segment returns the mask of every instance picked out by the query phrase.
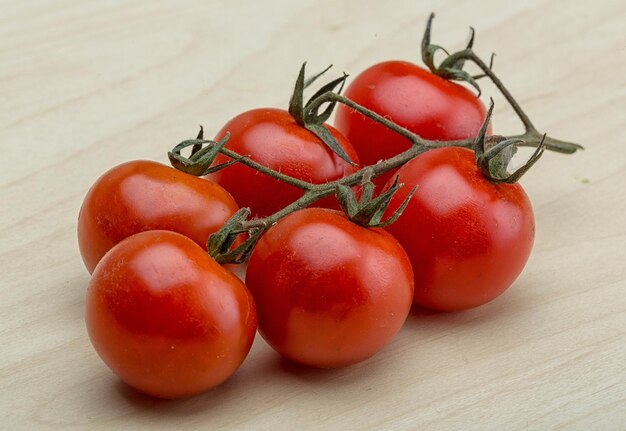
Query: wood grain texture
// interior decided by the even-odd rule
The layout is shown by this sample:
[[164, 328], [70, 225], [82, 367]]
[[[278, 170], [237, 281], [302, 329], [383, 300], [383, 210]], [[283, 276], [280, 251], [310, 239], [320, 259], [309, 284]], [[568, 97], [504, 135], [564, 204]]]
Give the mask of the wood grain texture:
[[[20, 430], [51, 429], [318, 429], [322, 430], [451, 429], [543, 429], [626, 430], [626, 73], [626, 4], [622, 1], [429, 1], [365, 2], [361, 1], [171, 2], [57, 1], [0, 2], [0, 273], [0, 408], [2, 429]], [[106, 169], [125, 160], [143, 158], [162, 160], [173, 143], [194, 135], [200, 122], [212, 134], [230, 117], [253, 106], [284, 106], [301, 62], [306, 59], [314, 70], [333, 62], [335, 70], [356, 73], [376, 61], [393, 58], [416, 59], [424, 23], [430, 9], [438, 12], [433, 38], [446, 47], [460, 47], [470, 23], [477, 29], [477, 51], [485, 56], [497, 51], [495, 69], [543, 131], [584, 144], [588, 150], [571, 157], [548, 154], [523, 181], [535, 207], [538, 227], [536, 245], [529, 264], [516, 284], [501, 298], [476, 310], [453, 314], [414, 312], [392, 344], [372, 359], [349, 368], [332, 371], [308, 370], [281, 361], [258, 336], [248, 359], [234, 377], [215, 390], [186, 401], [168, 402], [149, 399], [125, 387], [101, 362], [89, 344], [83, 321], [83, 299], [88, 277], [76, 248], [75, 227], [79, 206], [88, 187]], [[492, 88], [485, 88], [496, 100], [495, 131], [509, 132], [520, 126]]]

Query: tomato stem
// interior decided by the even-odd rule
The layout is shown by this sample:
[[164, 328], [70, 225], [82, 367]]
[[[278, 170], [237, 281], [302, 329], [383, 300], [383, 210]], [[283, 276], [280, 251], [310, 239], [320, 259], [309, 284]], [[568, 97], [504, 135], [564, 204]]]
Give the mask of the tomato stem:
[[[218, 247], [210, 248], [210, 253], [219, 263], [242, 263], [246, 261], [261, 235], [274, 224], [284, 217], [294, 212], [305, 208], [325, 197], [336, 193], [337, 187], [341, 185], [351, 187], [362, 183], [365, 177], [371, 178], [401, 166], [418, 155], [428, 150], [426, 145], [412, 145], [409, 149], [391, 158], [370, 166], [365, 167], [351, 175], [342, 178], [338, 180], [322, 184], [311, 184], [309, 189], [298, 199], [277, 212], [267, 217], [249, 220], [237, 220], [237, 228], [226, 226], [219, 232], [211, 236], [210, 241], [216, 236], [220, 234], [220, 244], [230, 244], [234, 242], [233, 238], [225, 239], [228, 235], [237, 236], [244, 232], [248, 232], [249, 236], [244, 242], [234, 250], [222, 249]], [[390, 219], [380, 224], [384, 226], [401, 216], [401, 210], [395, 212]], [[236, 153], [230, 156], [237, 157]], [[249, 209], [244, 210], [249, 214]]]
[[291, 185], [304, 190], [310, 190], [313, 186], [313, 184], [303, 180], [298, 179], [282, 173], [258, 163], [249, 158], [247, 155], [241, 156], [237, 153], [226, 148], [221, 148], [220, 152], [244, 165]]
[[[219, 142], [197, 138], [184, 141], [179, 144], [171, 151], [168, 154], [172, 166], [179, 170], [194, 176], [204, 176], [216, 170], [212, 165], [218, 152], [230, 157], [232, 161], [219, 166], [223, 168], [235, 161], [262, 173], [294, 186], [303, 190], [310, 190], [313, 184], [290, 176], [279, 172], [263, 165], [251, 159], [246, 155], [241, 155], [229, 149], [224, 147], [228, 139], [229, 133]], [[181, 155], [182, 150], [192, 145], [192, 155], [188, 158]], [[202, 147], [205, 144], [209, 145]]]
[[[218, 261], [240, 263], [245, 261], [263, 232], [284, 217], [294, 212], [307, 207], [325, 197], [336, 193], [338, 186], [352, 187], [362, 183], [365, 177], [373, 178], [403, 165], [418, 155], [432, 149], [454, 146], [475, 150], [478, 144], [476, 139], [445, 141], [436, 141], [424, 139], [384, 117], [366, 108], [339, 94], [329, 91], [320, 95], [308, 104], [307, 108], [314, 114], [324, 103], [341, 103], [408, 139], [412, 144], [409, 149], [393, 157], [365, 167], [350, 175], [334, 181], [322, 184], [313, 184], [287, 176], [257, 163], [231, 150], [221, 147], [220, 152], [272, 177], [305, 190], [304, 195], [279, 211], [267, 217], [250, 220], [238, 221], [239, 228], [226, 234], [238, 235], [244, 231], [249, 232], [249, 238], [235, 250], [224, 250], [214, 256]], [[537, 147], [538, 150], [524, 167], [507, 177], [493, 179], [498, 182], [517, 180], [535, 163], [544, 148], [563, 153], [572, 153], [582, 148], [580, 145], [554, 139], [540, 134], [531, 123], [525, 123], [528, 127], [524, 134], [500, 139], [510, 141], [515, 140], [517, 145]], [[516, 112], [528, 118], [514, 101], [518, 108]]]
[[[425, 62], [431, 71], [447, 79], [466, 81], [480, 92], [480, 88], [476, 82], [479, 78], [488, 77], [513, 109], [523, 124], [525, 133], [509, 137], [497, 136], [485, 137], [487, 126], [493, 107], [493, 100], [487, 118], [477, 138], [447, 141], [435, 141], [422, 138], [385, 117], [370, 110], [339, 94], [347, 74], [321, 88], [305, 105], [303, 97], [303, 89], [322, 73], [307, 82], [304, 77], [304, 64], [300, 71], [290, 106], [290, 112], [299, 123], [315, 133], [324, 137], [328, 134], [323, 124], [328, 118], [336, 103], [341, 103], [409, 140], [412, 144], [410, 148], [395, 156], [366, 167], [350, 175], [334, 181], [322, 184], [313, 184], [278, 172], [224, 147], [224, 142], [204, 141], [201, 133], [196, 140], [183, 141], [169, 155], [175, 168], [197, 175], [210, 167], [217, 153], [221, 153], [242, 164], [305, 191], [300, 198], [273, 214], [263, 218], [248, 220], [250, 209], [242, 209], [218, 232], [209, 239], [209, 253], [221, 263], [228, 262], [240, 263], [246, 261], [260, 236], [276, 222], [291, 213], [307, 207], [325, 197], [340, 192], [344, 193], [343, 200], [353, 202], [354, 196], [346, 197], [347, 189], [403, 165], [418, 155], [432, 149], [454, 146], [475, 150], [478, 166], [487, 178], [495, 182], [515, 182], [537, 161], [545, 149], [568, 154], [584, 148], [580, 145], [552, 138], [538, 131], [526, 113], [492, 69], [493, 54], [489, 66], [473, 50], [474, 30], [471, 29], [469, 41], [463, 50], [450, 54], [443, 48], [430, 43], [430, 33], [433, 15], [430, 15], [422, 44], [422, 54]], [[518, 145], [538, 148], [525, 165], [510, 175], [505, 170]], [[381, 223], [375, 210], [361, 208], [362, 216], [372, 216], [368, 220], [382, 225], [394, 221], [400, 214], [400, 210], [387, 221]], [[461, 69], [467, 61], [473, 62], [482, 71], [481, 75], [473, 76]], [[351, 162], [331, 139], [324, 139], [325, 144], [346, 161]], [[441, 50], [449, 56], [437, 67], [434, 63], [434, 53]], [[230, 249], [236, 237], [244, 232], [248, 232], [248, 238], [234, 249]], [[180, 155], [181, 149], [192, 145], [193, 149], [192, 156], [188, 159]], [[363, 192], [372, 200], [372, 190], [368, 189]], [[360, 210], [354, 206], [349, 212], [355, 213]], [[325, 110], [320, 113], [321, 106], [328, 104]], [[204, 143], [210, 144], [205, 148], [198, 147]], [[339, 91], [334, 92], [336, 85], [340, 85]]]
[[[523, 109], [492, 69], [495, 54], [491, 54], [489, 66], [473, 51], [474, 29], [470, 26], [470, 37], [465, 49], [451, 54], [442, 47], [431, 43], [431, 31], [434, 14], [430, 13], [422, 41], [422, 59], [431, 72], [448, 80], [464, 81], [476, 88], [480, 97], [481, 90], [476, 81], [481, 78], [488, 77], [513, 109], [523, 124], [525, 130], [524, 134], [511, 137], [522, 141], [516, 146], [526, 146], [537, 147], [542, 146], [549, 150], [566, 154], [570, 154], [582, 149], [581, 145], [552, 138], [544, 135], [539, 132]], [[471, 61], [482, 70], [482, 74], [474, 76], [463, 70], [466, 61]], [[448, 55], [437, 67], [434, 62], [434, 54], [440, 50]], [[471, 148], [473, 140], [466, 140], [460, 146]]]

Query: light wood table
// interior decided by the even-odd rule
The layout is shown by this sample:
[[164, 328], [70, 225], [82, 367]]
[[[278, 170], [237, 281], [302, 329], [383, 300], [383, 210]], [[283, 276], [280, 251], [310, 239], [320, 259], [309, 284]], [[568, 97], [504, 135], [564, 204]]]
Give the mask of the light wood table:
[[[0, 430], [61, 429], [76, 430], [117, 429], [318, 429], [322, 430], [385, 429], [555, 429], [626, 430], [626, 19], [624, 1], [436, 2], [313, 1], [231, 2], [85, 2], [76, 0], [4, 2], [0, 6], [0, 270]], [[223, 386], [193, 399], [171, 402], [149, 399], [125, 387], [102, 363], [90, 345], [83, 322], [84, 293], [89, 277], [77, 251], [75, 228], [79, 206], [89, 185], [107, 168], [129, 159], [165, 159], [170, 146], [195, 134], [199, 123], [212, 135], [233, 115], [256, 106], [285, 106], [301, 62], [307, 59], [312, 71], [334, 63], [334, 73], [360, 71], [374, 62], [395, 58], [417, 61], [424, 22], [432, 7], [437, 13], [433, 40], [449, 48], [461, 48], [470, 24], [477, 29], [476, 50], [486, 58], [496, 51], [495, 68], [543, 132], [584, 144], [587, 150], [573, 156], [547, 154], [522, 181], [534, 204], [538, 228], [534, 252], [522, 276], [504, 296], [485, 306], [458, 314], [413, 313], [394, 342], [372, 359], [349, 368], [326, 371], [299, 368], [281, 361], [259, 336], [242, 368]], [[518, 131], [516, 118], [491, 86], [484, 93], [496, 97], [495, 132]]]

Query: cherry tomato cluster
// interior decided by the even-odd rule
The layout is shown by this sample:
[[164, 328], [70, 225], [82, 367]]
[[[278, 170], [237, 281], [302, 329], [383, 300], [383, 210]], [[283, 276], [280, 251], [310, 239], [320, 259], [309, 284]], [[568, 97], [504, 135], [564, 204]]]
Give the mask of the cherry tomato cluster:
[[[313, 115], [295, 91], [290, 110], [267, 108], [250, 110], [233, 118], [217, 133], [212, 148], [218, 148], [205, 169], [192, 175], [152, 161], [132, 161], [113, 168], [100, 177], [87, 193], [78, 218], [78, 239], [83, 260], [92, 277], [87, 292], [85, 321], [92, 344], [105, 363], [128, 384], [145, 393], [162, 398], [187, 397], [217, 386], [235, 372], [248, 354], [257, 330], [279, 354], [301, 364], [324, 368], [345, 366], [364, 360], [381, 350], [401, 328], [413, 304], [441, 311], [463, 310], [489, 302], [509, 287], [520, 274], [530, 254], [534, 236], [534, 218], [530, 202], [520, 184], [497, 181], [485, 174], [472, 150], [455, 145], [426, 150], [398, 168], [391, 165], [371, 182], [372, 166], [410, 149], [413, 142], [376, 121], [376, 113], [415, 135], [433, 141], [472, 140], [491, 132], [486, 108], [473, 92], [441, 75], [404, 61], [389, 61], [372, 66], [356, 77], [346, 91], [346, 98], [375, 114], [367, 117], [350, 106], [339, 104], [334, 127], [326, 123], [331, 112]], [[207, 243], [241, 215], [240, 207], [249, 208], [252, 225], [264, 227], [249, 250], [245, 284], [221, 263], [229, 261], [207, 251]], [[337, 183], [337, 195], [321, 194], [312, 207], [280, 213], [325, 185]], [[245, 223], [225, 237], [227, 251], [250, 241], [253, 231], [244, 229]], [[259, 165], [296, 180], [287, 182], [259, 170]], [[359, 184], [340, 181], [361, 175]], [[201, 153], [199, 136], [192, 152]]]

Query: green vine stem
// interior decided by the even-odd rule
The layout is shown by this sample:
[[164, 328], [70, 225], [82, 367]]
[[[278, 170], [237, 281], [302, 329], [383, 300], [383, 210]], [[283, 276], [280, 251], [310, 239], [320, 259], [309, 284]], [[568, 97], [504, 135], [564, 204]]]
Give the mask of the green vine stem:
[[[492, 54], [488, 65], [473, 51], [474, 29], [470, 26], [470, 36], [466, 48], [450, 55], [443, 47], [431, 43], [431, 34], [434, 15], [432, 12], [428, 19], [422, 41], [422, 59], [431, 72], [448, 80], [463, 81], [468, 83], [477, 89], [479, 98], [481, 90], [476, 80], [485, 77], [489, 78], [513, 109], [521, 121], [525, 129], [525, 133], [507, 138], [521, 141], [516, 145], [536, 147], [543, 146], [548, 150], [568, 154], [584, 148], [580, 145], [552, 138], [539, 133], [528, 116], [492, 69], [495, 54]], [[473, 62], [483, 73], [474, 77], [462, 69], [466, 61]], [[434, 62], [435, 53], [441, 50], [448, 55], [437, 67]], [[471, 146], [473, 140], [459, 142], [459, 146]]]
[[[234, 163], [240, 163], [257, 171], [303, 190], [308, 190], [312, 188], [313, 184], [276, 171], [251, 159], [246, 155], [241, 155], [231, 150], [223, 147], [231, 134], [227, 133], [224, 139], [219, 142], [203, 139], [201, 130], [198, 138], [184, 141], [177, 145], [168, 155], [170, 162], [176, 169], [194, 176], [203, 176], [230, 165]], [[212, 164], [218, 152], [223, 154], [232, 159], [231, 161], [215, 167]], [[181, 151], [192, 145], [192, 155], [188, 158], [182, 156]], [[206, 147], [202, 148], [203, 144], [208, 144]]]
[[[170, 154], [170, 159], [175, 167], [195, 175], [210, 169], [218, 151], [232, 159], [229, 163], [238, 162], [279, 180], [301, 189], [305, 192], [300, 198], [270, 216], [249, 220], [250, 209], [242, 209], [219, 231], [209, 238], [208, 247], [210, 254], [220, 263], [232, 262], [241, 263], [247, 260], [255, 244], [263, 233], [282, 218], [291, 213], [307, 207], [327, 196], [360, 184], [371, 194], [371, 189], [366, 187], [370, 179], [403, 165], [415, 157], [429, 150], [453, 146], [475, 150], [478, 168], [491, 182], [516, 182], [539, 158], [545, 149], [569, 155], [584, 148], [580, 145], [552, 138], [540, 133], [509, 91], [492, 70], [491, 63], [487, 65], [472, 49], [473, 33], [465, 49], [449, 55], [438, 68], [434, 65], [432, 56], [436, 50], [443, 48], [430, 44], [431, 15], [428, 23], [423, 43], [429, 58], [428, 66], [436, 73], [452, 74], [450, 79], [467, 80], [469, 74], [461, 70], [466, 61], [473, 62], [482, 72], [481, 77], [488, 77], [511, 106], [525, 128], [524, 133], [510, 137], [498, 136], [485, 137], [485, 133], [493, 110], [493, 100], [478, 137], [469, 139], [450, 141], [436, 141], [424, 139], [386, 118], [331, 90], [319, 92], [304, 105], [300, 114], [303, 123], [314, 123], [329, 112], [328, 106], [320, 115], [319, 110], [325, 105], [331, 106], [341, 103], [409, 140], [412, 144], [409, 149], [395, 156], [364, 168], [350, 175], [334, 181], [322, 184], [314, 184], [291, 177], [259, 164], [246, 157], [224, 147], [225, 141], [216, 142], [199, 139], [185, 141], [177, 146]], [[536, 151], [524, 166], [510, 175], [506, 170], [510, 159], [518, 146], [536, 147]], [[231, 250], [236, 237], [245, 232], [249, 237], [240, 245]], [[193, 145], [194, 150], [188, 159], [181, 156], [181, 149]], [[303, 68], [298, 81], [304, 85]], [[207, 147], [198, 149], [203, 143], [209, 143]]]
[[[228, 246], [222, 247], [211, 243], [215, 233], [209, 240], [211, 254], [219, 263], [241, 263], [247, 260], [255, 244], [264, 232], [281, 219], [291, 213], [307, 207], [327, 196], [334, 194], [339, 186], [353, 187], [381, 174], [401, 166], [420, 154], [432, 149], [454, 146], [472, 149], [485, 148], [484, 135], [480, 134], [479, 138], [453, 141], [434, 141], [424, 139], [378, 114], [365, 108], [345, 97], [333, 92], [326, 92], [310, 103], [308, 115], [315, 115], [315, 110], [325, 103], [341, 103], [349, 107], [408, 139], [412, 144], [410, 148], [395, 156], [366, 167], [350, 175], [334, 181], [322, 184], [313, 184], [292, 178], [264, 166], [257, 166], [258, 164], [245, 157], [225, 148], [220, 148], [219, 151], [231, 158], [239, 161], [254, 169], [305, 190], [303, 196], [270, 216], [253, 220], [242, 219], [237, 222], [237, 228], [227, 227], [231, 232], [222, 232], [221, 237], [230, 238], [219, 243], [229, 245], [234, 243], [234, 237], [246, 231], [250, 237], [232, 251]], [[540, 150], [547, 149], [567, 154], [572, 153], [582, 147], [576, 144], [555, 140], [551, 141], [553, 145], [549, 145], [549, 138], [539, 133], [529, 122], [530, 126], [524, 134], [507, 138], [500, 137], [500, 140], [515, 141], [515, 145], [537, 146]], [[482, 173], [495, 182], [502, 182], [502, 178], [490, 178], [487, 170]], [[526, 169], [511, 177], [516, 181]], [[212, 143], [209, 147], [203, 148], [194, 157], [206, 150], [217, 143]], [[490, 120], [490, 115], [487, 116], [484, 127]], [[530, 167], [538, 158], [534, 156]], [[493, 101], [488, 112], [492, 113]], [[515, 112], [524, 112], [519, 108]], [[560, 143], [555, 147], [554, 142]]]
[[[367, 109], [347, 98], [336, 93], [328, 92], [319, 97], [310, 104], [310, 109], [319, 109], [320, 106], [326, 103], [339, 102], [367, 117], [383, 125], [398, 134], [406, 138], [415, 145], [422, 145], [431, 149], [450, 146], [457, 146], [472, 149], [475, 147], [475, 138], [453, 141], [433, 141], [424, 139], [384, 117], [374, 112]], [[565, 154], [571, 154], [584, 148], [581, 145], [551, 138], [537, 131], [526, 114], [498, 79], [500, 86], [496, 85], [503, 93], [522, 121], [526, 128], [525, 133], [518, 135], [508, 137], [507, 139], [515, 139], [519, 141], [518, 146], [524, 146], [537, 147], [543, 143], [546, 149]]]
[[545, 149], [566, 154], [570, 154], [583, 149], [583, 146], [578, 144], [560, 140], [545, 135], [538, 131], [528, 116], [494, 72], [473, 50], [468, 48], [453, 54], [447, 58], [451, 61], [468, 60], [476, 64], [491, 81], [505, 98], [520, 119], [525, 129], [525, 133], [518, 135], [509, 137], [509, 139], [517, 139], [521, 141], [519, 146], [524, 146], [537, 147], [543, 143]]
[[[291, 213], [307, 207], [327, 196], [334, 194], [339, 186], [353, 187], [381, 174], [401, 166], [420, 154], [432, 149], [454, 146], [472, 149], [481, 148], [484, 152], [485, 144], [482, 133], [479, 138], [453, 141], [435, 141], [424, 139], [384, 117], [336, 93], [326, 92], [311, 102], [307, 115], [315, 115], [316, 110], [326, 103], [341, 103], [377, 122], [406, 138], [412, 143], [410, 148], [395, 156], [364, 168], [346, 177], [325, 184], [313, 184], [299, 180], [298, 187], [306, 191], [300, 198], [273, 214], [263, 218], [238, 221], [236, 229], [232, 229], [227, 235], [235, 236], [247, 231], [250, 237], [234, 250], [212, 246], [212, 256], [220, 263], [232, 262], [241, 263], [247, 260], [253, 247], [264, 232], [281, 219]], [[525, 134], [506, 138], [500, 136], [500, 140], [515, 141], [515, 145], [535, 146], [541, 150], [546, 149], [568, 154], [582, 148], [580, 145], [553, 139], [539, 133], [529, 121]], [[263, 166], [259, 171], [292, 185], [296, 185], [291, 177], [286, 181], [285, 175]], [[236, 160], [248, 161], [250, 160], [228, 149], [220, 148], [220, 152]], [[517, 106], [516, 112], [524, 114], [523, 123], [527, 118], [515, 100], [511, 99], [513, 104]], [[512, 177], [517, 181], [526, 168]], [[250, 167], [257, 169], [256, 163], [245, 163]], [[502, 182], [502, 178], [493, 178], [494, 182]], [[485, 128], [490, 119], [489, 114], [485, 121]], [[224, 244], [232, 244], [234, 239], [231, 239]], [[493, 101], [488, 112], [492, 113]], [[534, 157], [530, 166], [539, 158]], [[484, 172], [487, 177], [489, 172]]]
[[[233, 250], [226, 248], [208, 247], [214, 251], [210, 254], [220, 263], [242, 263], [246, 261], [252, 249], [262, 234], [282, 218], [294, 212], [308, 207], [323, 198], [336, 193], [338, 186], [352, 187], [362, 183], [370, 176], [375, 177], [383, 173], [401, 166], [418, 155], [430, 149], [419, 145], [414, 145], [409, 149], [391, 158], [360, 170], [353, 174], [332, 182], [321, 184], [311, 184], [309, 189], [298, 199], [282, 209], [267, 217], [240, 221], [237, 228], [226, 234], [236, 236], [247, 231], [249, 237], [239, 246]], [[213, 234], [209, 239], [209, 246], [213, 238], [218, 234]], [[235, 241], [231, 239], [228, 243], [232, 244]], [[394, 219], [400, 216], [394, 214]], [[399, 183], [398, 187], [403, 186]]]

